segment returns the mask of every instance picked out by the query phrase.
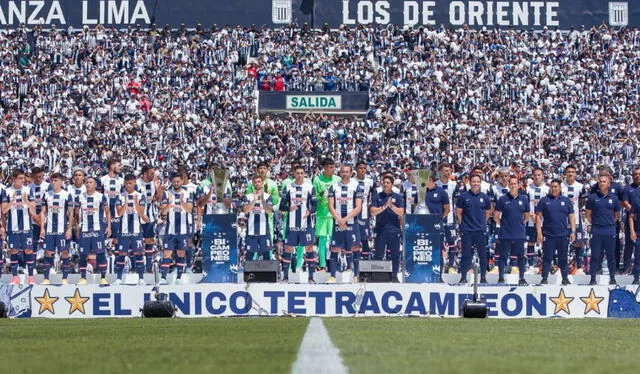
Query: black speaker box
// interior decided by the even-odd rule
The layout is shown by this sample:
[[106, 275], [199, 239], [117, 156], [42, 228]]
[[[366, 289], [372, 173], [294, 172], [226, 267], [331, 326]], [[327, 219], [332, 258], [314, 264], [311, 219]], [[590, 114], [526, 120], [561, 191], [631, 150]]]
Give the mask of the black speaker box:
[[254, 261], [246, 261], [244, 267], [244, 281], [247, 283], [274, 283], [278, 281], [279, 267], [278, 261], [272, 260], [258, 260]]
[[165, 300], [158, 301], [152, 300], [144, 303], [142, 310], [142, 316], [146, 318], [169, 318], [175, 316], [175, 306], [171, 301]]

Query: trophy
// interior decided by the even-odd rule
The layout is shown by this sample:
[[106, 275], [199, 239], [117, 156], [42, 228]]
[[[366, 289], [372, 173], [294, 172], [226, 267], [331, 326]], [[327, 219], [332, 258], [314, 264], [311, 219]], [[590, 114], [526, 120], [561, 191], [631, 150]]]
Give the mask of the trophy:
[[230, 170], [216, 167], [213, 167], [210, 172], [210, 176], [212, 184], [210, 188], [214, 188], [217, 200], [216, 208], [215, 209], [214, 214], [227, 214], [228, 211], [224, 203], [224, 199], [225, 191], [229, 178], [229, 171]]
[[413, 178], [413, 181], [417, 188], [417, 201], [416, 214], [428, 214], [430, 213], [424, 201], [426, 194], [428, 180], [431, 175], [431, 170], [427, 169], [415, 169], [410, 172]]

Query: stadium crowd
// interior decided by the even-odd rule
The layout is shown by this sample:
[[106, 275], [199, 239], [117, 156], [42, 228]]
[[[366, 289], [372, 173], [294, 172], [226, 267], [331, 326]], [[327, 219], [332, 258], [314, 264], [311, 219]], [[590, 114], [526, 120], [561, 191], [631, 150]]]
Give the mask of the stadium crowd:
[[[395, 184], [401, 184], [407, 168], [437, 169], [443, 162], [453, 165], [453, 176], [461, 179], [480, 164], [486, 181], [491, 183], [502, 166], [528, 185], [536, 167], [544, 169], [547, 180], [563, 175], [568, 164], [576, 165], [579, 182], [594, 184], [600, 166], [612, 167], [614, 180], [630, 186], [633, 166], [640, 164], [638, 151], [638, 30], [605, 28], [532, 31], [410, 28], [369, 26], [313, 31], [305, 27], [265, 28], [219, 27], [175, 30], [130, 28], [120, 31], [99, 26], [78, 31], [20, 27], [0, 34], [1, 57], [0, 88], [1, 121], [0, 168], [8, 185], [13, 170], [42, 168], [46, 181], [59, 172], [69, 185], [75, 170], [82, 169], [87, 176], [99, 177], [107, 173], [107, 160], [120, 159], [125, 174], [142, 175], [144, 164], [156, 167], [160, 185], [169, 185], [173, 171], [181, 168], [191, 181], [202, 181], [213, 163], [231, 169], [231, 194], [238, 206], [259, 162], [268, 161], [272, 179], [279, 182], [289, 176], [290, 160], [297, 159], [311, 178], [321, 171], [320, 158], [331, 157], [339, 164], [353, 164], [364, 159], [369, 177], [381, 184], [383, 171], [391, 171]], [[371, 107], [365, 118], [339, 117], [310, 113], [304, 116], [255, 116], [256, 90], [300, 90], [304, 91], [369, 90]]]

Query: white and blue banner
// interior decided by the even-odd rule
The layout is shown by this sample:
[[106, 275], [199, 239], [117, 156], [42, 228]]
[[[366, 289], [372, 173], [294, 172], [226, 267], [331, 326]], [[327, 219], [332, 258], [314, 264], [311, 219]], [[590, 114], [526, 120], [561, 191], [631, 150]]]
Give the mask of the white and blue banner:
[[320, 27], [325, 23], [334, 28], [341, 25], [354, 26], [358, 24], [395, 25], [454, 28], [468, 25], [473, 28], [495, 28], [540, 29], [544, 27], [566, 29], [570, 27], [583, 25], [587, 28], [603, 24], [616, 27], [638, 25], [640, 21], [640, 0], [547, 0], [533, 1], [493, 0], [270, 0], [184, 0], [178, 1], [156, 0], [10, 0], [0, 2], [0, 27], [15, 27], [23, 23], [30, 27], [37, 25], [80, 28], [84, 25], [95, 26], [99, 24], [121, 28], [138, 25], [147, 27], [154, 22], [159, 28], [167, 24], [176, 29], [183, 23], [186, 27], [193, 28], [199, 23], [207, 30], [215, 23], [220, 27], [227, 25], [285, 26], [293, 22], [311, 24], [313, 17], [314, 27]]
[[210, 215], [203, 218], [202, 242], [203, 254], [203, 277], [201, 282], [206, 283], [237, 283], [238, 279], [239, 260], [238, 249], [238, 239], [236, 221], [236, 216], [233, 214], [221, 214], [217, 215]]
[[414, 214], [407, 214], [405, 218], [404, 245], [405, 255], [405, 282], [410, 283], [436, 283], [440, 281], [441, 273], [441, 252], [443, 245], [443, 233], [442, 220], [441, 216], [436, 215]]
[[[281, 316], [285, 315], [361, 317], [374, 316], [428, 316], [459, 317], [464, 300], [471, 298], [473, 289], [467, 285], [425, 284], [353, 284], [335, 285], [283, 284], [226, 284], [163, 285], [161, 292], [166, 293], [177, 308], [177, 317]], [[580, 286], [543, 285], [522, 287], [500, 286], [480, 286], [478, 292], [489, 305], [489, 318], [640, 318], [640, 300], [638, 286]], [[121, 285], [117, 286], [40, 286], [22, 286], [0, 285], [0, 300], [9, 306], [9, 317], [85, 318], [106, 317], [138, 317], [145, 301], [153, 298], [152, 286]]]

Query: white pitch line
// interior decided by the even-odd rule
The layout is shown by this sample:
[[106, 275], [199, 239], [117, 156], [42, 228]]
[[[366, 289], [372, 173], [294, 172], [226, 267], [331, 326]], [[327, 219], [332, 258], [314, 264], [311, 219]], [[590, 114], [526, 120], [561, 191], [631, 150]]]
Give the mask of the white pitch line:
[[339, 349], [332, 343], [328, 333], [321, 319], [313, 316], [310, 321], [300, 346], [297, 358], [293, 365], [292, 374], [320, 373], [343, 374], [349, 373], [347, 369], [343, 364]]

